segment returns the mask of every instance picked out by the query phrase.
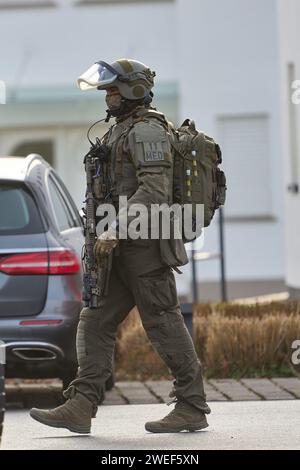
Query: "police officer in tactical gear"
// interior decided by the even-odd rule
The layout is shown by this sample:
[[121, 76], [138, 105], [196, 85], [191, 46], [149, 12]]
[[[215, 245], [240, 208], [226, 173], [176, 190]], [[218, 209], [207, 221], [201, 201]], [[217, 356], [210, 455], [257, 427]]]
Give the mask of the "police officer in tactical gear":
[[[178, 301], [173, 269], [188, 263], [183, 241], [179, 239], [121, 239], [118, 235], [120, 211], [117, 220], [98, 239], [95, 246], [95, 253], [100, 264], [103, 257], [112, 256], [112, 264], [107, 295], [102, 297], [98, 308], [83, 308], [80, 315], [76, 342], [79, 367], [76, 377], [64, 392], [66, 403], [52, 410], [31, 409], [31, 416], [40, 422], [50, 426], [66, 428], [76, 433], [89, 433], [91, 428], [91, 418], [95, 417], [98, 403], [103, 399], [105, 384], [112, 371], [115, 342], [118, 327], [133, 307], [137, 306], [145, 330], [150, 341], [175, 378], [170, 396], [174, 398], [175, 408], [161, 420], [145, 423], [146, 430], [152, 432], [174, 432], [199, 430], [207, 427], [206, 414], [211, 413], [206, 401], [203, 383], [201, 365], [194, 348], [192, 340], [185, 326]], [[148, 208], [153, 204], [172, 204], [173, 164], [171, 146], [171, 125], [163, 115], [150, 106], [155, 74], [144, 64], [134, 60], [121, 59], [111, 64], [99, 60], [78, 79], [78, 86], [83, 90], [93, 89], [106, 90], [106, 98], [108, 118], [115, 117], [115, 123], [101, 141], [110, 148], [109, 169], [112, 185], [110, 189], [113, 203], [118, 211], [119, 196], [128, 196], [128, 211], [133, 204], [143, 204]]]

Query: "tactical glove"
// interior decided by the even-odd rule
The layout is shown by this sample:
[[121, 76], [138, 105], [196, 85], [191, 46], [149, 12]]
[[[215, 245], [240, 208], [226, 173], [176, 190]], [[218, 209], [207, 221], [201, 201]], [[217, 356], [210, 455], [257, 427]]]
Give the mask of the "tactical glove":
[[118, 244], [119, 240], [116, 237], [116, 231], [110, 228], [108, 231], [102, 233], [100, 237], [97, 240], [94, 247], [94, 254], [96, 258], [99, 262], [108, 256], [111, 252]]

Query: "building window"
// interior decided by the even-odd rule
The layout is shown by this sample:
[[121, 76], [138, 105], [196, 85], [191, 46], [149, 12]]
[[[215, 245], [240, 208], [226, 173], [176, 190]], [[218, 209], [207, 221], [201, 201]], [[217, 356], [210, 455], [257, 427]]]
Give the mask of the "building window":
[[30, 154], [35, 153], [40, 155], [52, 166], [54, 166], [54, 146], [52, 140], [42, 140], [40, 141], [24, 142], [18, 145], [14, 148], [10, 154], [16, 156], [21, 156], [25, 157]]
[[264, 115], [252, 116], [226, 116], [218, 118], [218, 133], [223, 155], [223, 164], [228, 180], [228, 187], [226, 207], [226, 213], [229, 218], [242, 219], [269, 219], [272, 215], [272, 177], [270, 169], [269, 124], [268, 116]]

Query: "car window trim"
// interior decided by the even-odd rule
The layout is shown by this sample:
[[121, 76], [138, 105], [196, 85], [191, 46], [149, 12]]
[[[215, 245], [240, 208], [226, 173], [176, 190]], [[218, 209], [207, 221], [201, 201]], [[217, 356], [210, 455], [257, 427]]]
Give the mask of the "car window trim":
[[50, 174], [65, 204], [70, 215], [73, 225], [71, 228], [81, 227], [82, 225], [78, 210], [71, 197], [65, 185], [58, 175], [52, 170]]
[[66, 232], [64, 231], [69, 230], [74, 227], [70, 225], [70, 214], [66, 213], [66, 209], [63, 204], [64, 200], [62, 201], [60, 200], [61, 205], [66, 217], [68, 226], [63, 229], [61, 229], [58, 218], [56, 213], [54, 204], [51, 192], [51, 189], [50, 184], [53, 184], [55, 188], [58, 192], [58, 195], [61, 196], [61, 195], [57, 186], [52, 176], [51, 175], [51, 169], [47, 174], [47, 186], [49, 198], [52, 210], [53, 216], [57, 230], [61, 233]]

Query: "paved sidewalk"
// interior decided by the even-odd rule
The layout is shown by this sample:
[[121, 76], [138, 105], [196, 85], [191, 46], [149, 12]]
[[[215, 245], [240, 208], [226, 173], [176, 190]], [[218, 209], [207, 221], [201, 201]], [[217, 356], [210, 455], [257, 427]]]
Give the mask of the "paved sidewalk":
[[[205, 388], [209, 402], [235, 401], [289, 400], [300, 399], [300, 379], [296, 378], [275, 378], [271, 380], [267, 379], [243, 379], [239, 381], [231, 379], [219, 379], [209, 380], [206, 384]], [[44, 407], [53, 407], [60, 403], [61, 397], [61, 382], [57, 380], [37, 381], [33, 382], [18, 380], [9, 380], [6, 385], [7, 405], [7, 409], [16, 409], [29, 408], [33, 406]], [[107, 392], [103, 405], [107, 406], [111, 405], [138, 404], [157, 404], [166, 403], [171, 400], [168, 395], [172, 387], [172, 381], [147, 381], [144, 383], [135, 381], [129, 382], [123, 382], [119, 381], [112, 390]]]
[[282, 401], [222, 402], [216, 402], [212, 404], [212, 412], [208, 418], [210, 426], [206, 430], [190, 433], [185, 432], [173, 434], [155, 434], [147, 433], [144, 428], [144, 423], [149, 420], [159, 419], [171, 410], [164, 404], [122, 406], [108, 406], [100, 407], [97, 416], [93, 421], [92, 428], [92, 434], [83, 436], [73, 434], [66, 430], [47, 427], [31, 419], [27, 410], [10, 410], [6, 413], [2, 449], [65, 450], [80, 450], [89, 449], [98, 451], [101, 457], [100, 450], [124, 450], [151, 449], [176, 450], [235, 449], [300, 449], [300, 423], [299, 402], [294, 400]]

